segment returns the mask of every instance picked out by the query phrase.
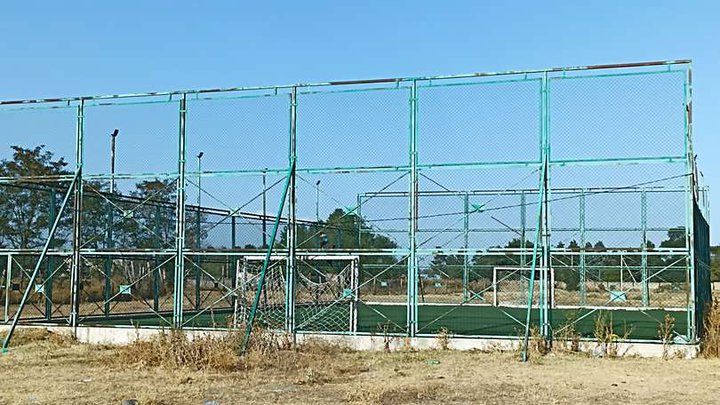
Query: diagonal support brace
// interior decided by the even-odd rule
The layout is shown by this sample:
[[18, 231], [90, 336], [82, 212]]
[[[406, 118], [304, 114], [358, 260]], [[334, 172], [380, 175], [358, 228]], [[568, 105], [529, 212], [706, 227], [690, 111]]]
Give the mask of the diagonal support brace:
[[18, 323], [25, 305], [29, 297], [33, 287], [33, 283], [39, 272], [42, 263], [49, 249], [60, 222], [64, 210], [70, 198], [73, 193], [81, 171], [77, 170], [72, 180], [66, 193], [60, 208], [57, 212], [54, 221], [40, 255], [35, 266], [23, 295], [17, 311], [14, 316], [11, 326], [3, 343], [2, 350], [3, 354], [7, 352], [10, 341]]
[[275, 240], [279, 226], [282, 213], [290, 186], [291, 180], [295, 172], [295, 160], [293, 157], [287, 175], [282, 196], [274, 222], [270, 239], [260, 275], [256, 292], [248, 319], [243, 341], [242, 354], [247, 350], [255, 319], [259, 303], [264, 286], [268, 266], [273, 249], [275, 244]]

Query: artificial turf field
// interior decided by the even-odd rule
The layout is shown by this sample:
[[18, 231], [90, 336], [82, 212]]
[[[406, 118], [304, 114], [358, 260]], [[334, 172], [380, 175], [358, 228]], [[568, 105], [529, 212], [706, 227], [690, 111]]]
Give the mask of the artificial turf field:
[[[433, 334], [445, 327], [452, 335], [485, 336], [518, 336], [524, 328], [522, 324], [526, 316], [526, 309], [513, 307], [438, 305], [419, 305], [418, 334]], [[592, 337], [597, 317], [601, 315], [612, 322], [615, 333], [620, 336], [630, 333], [628, 338], [642, 340], [658, 340], [658, 329], [667, 313], [674, 318], [674, 329], [678, 335], [685, 335], [687, 327], [687, 312], [655, 309], [641, 311], [620, 309], [606, 310], [584, 309], [563, 309], [551, 309], [551, 323], [554, 330], [559, 330], [573, 320], [575, 331], [584, 337]], [[297, 306], [296, 311], [296, 324], [299, 331], [316, 332], [348, 332], [350, 325], [350, 306], [346, 303], [333, 305]], [[357, 332], [378, 334], [389, 333], [404, 333], [406, 321], [406, 306], [402, 304], [368, 304], [359, 302], [357, 313]], [[143, 326], [169, 326], [166, 320], [172, 320], [172, 314], [162, 314], [165, 320], [153, 314], [134, 314], [116, 315], [109, 318], [88, 318], [81, 324], [92, 326], [126, 325]], [[226, 308], [205, 312], [196, 316], [191, 312], [186, 313], [185, 318], [187, 327], [202, 328], [222, 327], [227, 325], [232, 310]], [[284, 315], [283, 307], [259, 309], [259, 322], [271, 326], [281, 326]], [[538, 310], [533, 310], [530, 321], [536, 324], [538, 320]]]

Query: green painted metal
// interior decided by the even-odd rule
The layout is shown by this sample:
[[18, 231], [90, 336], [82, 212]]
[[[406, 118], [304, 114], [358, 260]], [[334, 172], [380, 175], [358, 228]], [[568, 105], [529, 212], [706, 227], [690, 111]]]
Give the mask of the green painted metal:
[[185, 171], [187, 154], [186, 147], [186, 124], [187, 104], [186, 95], [183, 95], [180, 103], [179, 118], [178, 165], [178, 171], [179, 175], [177, 179], [176, 198], [175, 256], [174, 275], [173, 306], [173, 324], [175, 328], [181, 328], [183, 323], [184, 286], [185, 278], [185, 263], [184, 254], [185, 240], [186, 204], [185, 199], [186, 175]]
[[641, 217], [642, 239], [642, 244], [641, 271], [642, 305], [646, 307], [650, 305], [649, 302], [648, 266], [647, 257], [647, 241], [648, 243], [647, 234], [647, 194], [644, 188], [641, 192]]
[[526, 194], [523, 190], [520, 195], [520, 225], [521, 223], [520, 238], [522, 251], [520, 253], [520, 266], [525, 267], [527, 262], [526, 253], [526, 224], [527, 220], [526, 205]]
[[[469, 204], [470, 206], [469, 196], [466, 192], [463, 198], [463, 247], [467, 250], [469, 247]], [[470, 255], [463, 255], [463, 301], [467, 302], [470, 292], [469, 288], [470, 278]]]
[[72, 243], [73, 251], [70, 276], [71, 304], [70, 325], [72, 328], [73, 335], [76, 335], [78, 324], [80, 300], [80, 283], [82, 260], [80, 249], [82, 245], [82, 231], [81, 224], [83, 196], [83, 180], [82, 173], [83, 169], [84, 147], [84, 101], [81, 100], [77, 108], [76, 139], [76, 179], [74, 183], [73, 220]]
[[[80, 177], [73, 193], [78, 197], [74, 203], [82, 208], [83, 181], [130, 180], [177, 179], [174, 224], [176, 232], [174, 247], [165, 247], [159, 239], [148, 247], [116, 248], [112, 240], [112, 228], [106, 237], [104, 249], [88, 247], [80, 241], [80, 211], [73, 209], [73, 248], [69, 249], [51, 245], [45, 254], [48, 264], [44, 286], [46, 295], [44, 317], [46, 321], [59, 321], [58, 317], [52, 316], [52, 269], [57, 258], [68, 258], [72, 259], [71, 276], [73, 310], [70, 321], [74, 327], [86, 316], [79, 320], [77, 308], [79, 301], [80, 271], [83, 262], [98, 258], [105, 261], [106, 284], [101, 313], [109, 319], [118, 315], [108, 282], [112, 267], [106, 264], [118, 259], [145, 260], [154, 262], [154, 268], [145, 275], [152, 278], [152, 302], [147, 310], [160, 320], [167, 316], [162, 309], [163, 292], [161, 288], [164, 260], [174, 260], [173, 288], [173, 325], [178, 328], [192, 326], [206, 315], [206, 311], [214, 311], [220, 300], [207, 306], [200, 299], [201, 276], [218, 282], [223, 292], [236, 290], [238, 286], [237, 271], [239, 262], [248, 254], [275, 254], [287, 259], [284, 290], [276, 292], [277, 319], [284, 318], [283, 331], [294, 334], [300, 331], [296, 323], [303, 324], [308, 320], [297, 317], [316, 316], [321, 309], [309, 309], [296, 302], [298, 269], [297, 257], [322, 253], [331, 258], [351, 254], [359, 257], [358, 267], [391, 259], [397, 262], [394, 266], [403, 266], [403, 284], [397, 297], [391, 296], [396, 292], [382, 292], [376, 296], [382, 298], [384, 293], [394, 300], [405, 295], [405, 305], [397, 305], [405, 315], [391, 321], [399, 333], [414, 336], [426, 333], [444, 322], [467, 331], [476, 329], [462, 327], [448, 310], [429, 310], [430, 306], [420, 302], [420, 294], [425, 299], [433, 295], [421, 289], [420, 276], [425, 276], [427, 257], [439, 255], [460, 255], [463, 259], [454, 263], [455, 274], [441, 276], [458, 282], [458, 290], [447, 294], [447, 298], [457, 293], [459, 313], [466, 313], [470, 301], [484, 298], [475, 291], [471, 291], [470, 282], [488, 269], [477, 270], [475, 261], [471, 263], [472, 256], [484, 256], [499, 260], [519, 261], [520, 267], [532, 266], [531, 277], [540, 277], [528, 286], [531, 291], [539, 281], [537, 316], [532, 302], [533, 292], [528, 290], [528, 301], [525, 323], [513, 310], [498, 308], [508, 322], [528, 328], [539, 322], [541, 333], [549, 342], [558, 323], [551, 318], [556, 311], [553, 293], [553, 267], [563, 267], [575, 271], [579, 265], [580, 280], [577, 305], [582, 309], [591, 309], [587, 316], [603, 307], [593, 289], [589, 299], [588, 284], [597, 281], [602, 282], [617, 269], [617, 265], [607, 264], [620, 259], [626, 268], [640, 269], [642, 274], [642, 304], [639, 310], [650, 311], [650, 282], [664, 279], [666, 274], [688, 271], [689, 289], [695, 289], [697, 281], [694, 260], [692, 209], [695, 199], [699, 199], [697, 172], [692, 147], [690, 61], [665, 61], [635, 64], [575, 67], [431, 77], [397, 78], [374, 80], [318, 83], [305, 85], [265, 86], [120, 95], [12, 102], [0, 102], [0, 111], [49, 108], [55, 110], [78, 109], [78, 116], [76, 137], [77, 167]], [[629, 81], [651, 74], [653, 78], [676, 77], [683, 74], [687, 75], [685, 82], [685, 118], [684, 154], [677, 151], [645, 156], [614, 156], [610, 155], [554, 157], [551, 150], [553, 143], [550, 138], [551, 119], [550, 92], [551, 84], [553, 89], [552, 99], [555, 104], [555, 85], [573, 78], [573, 83], [583, 83], [610, 77], [622, 77]], [[432, 97], [424, 98], [436, 90], [447, 91], [480, 89], [484, 91], [496, 85], [507, 85], [510, 89], [514, 83], [537, 83], [539, 90], [539, 106], [528, 106], [539, 113], [539, 133], [537, 154], [532, 153], [527, 156], [496, 156], [500, 159], [463, 159], [453, 156], [433, 163], [419, 159], [419, 150], [430, 155], [433, 145], [426, 143], [438, 138], [437, 129], [425, 131], [425, 112], [433, 108]], [[407, 150], [409, 154], [407, 164], [363, 164], [362, 158], [356, 166], [340, 161], [324, 164], [303, 165], [303, 157], [297, 154], [297, 128], [299, 119], [301, 131], [311, 133], [314, 129], [302, 122], [302, 115], [313, 108], [298, 110], [297, 95], [343, 94], [347, 97], [371, 93], [375, 96], [393, 95], [409, 93], [409, 102], [403, 111], [403, 122], [409, 119]], [[281, 100], [290, 99], [289, 137], [278, 145], [265, 145], [270, 149], [280, 146], [288, 149], [288, 163], [293, 169], [288, 176], [288, 168], [282, 162], [274, 168], [246, 167], [223, 170], [203, 170], [199, 163], [197, 172], [186, 171], [186, 137], [185, 130], [187, 109], [206, 102], [245, 99], [274, 99]], [[177, 142], [177, 170], [150, 172], [140, 170], [120, 174], [110, 173], [89, 173], [83, 162], [82, 149], [85, 143], [83, 139], [83, 115], [91, 108], [97, 110], [106, 109], [115, 105], [119, 106], [179, 103], [180, 118]], [[407, 188], [401, 192], [390, 188], [372, 192], [352, 193], [356, 199], [356, 207], [349, 207], [344, 199], [339, 205], [348, 215], [368, 216], [357, 222], [357, 245], [345, 242], [346, 230], [323, 223], [327, 229], [333, 229], [336, 248], [321, 251], [297, 240], [300, 226], [317, 231], [321, 212], [317, 211], [314, 219], [304, 212], [304, 202], [299, 212], [296, 206], [297, 194], [302, 198], [302, 184], [297, 184], [297, 177], [306, 182], [304, 175], [325, 175], [332, 179], [336, 178], [369, 179], [381, 178], [386, 172], [408, 175]], [[215, 182], [243, 177], [263, 178], [263, 202], [268, 190], [264, 181], [267, 175], [280, 177], [287, 174], [288, 187], [283, 198], [289, 199], [287, 213], [283, 216], [282, 208], [276, 216], [260, 215], [227, 206], [223, 209], [202, 206], [202, 201], [198, 197], [197, 207], [186, 206], [186, 184], [196, 177], [199, 195], [207, 185], [205, 179], [216, 179]], [[686, 240], [685, 247], [669, 248], [647, 248], [648, 233], [667, 232], [667, 227], [651, 225], [647, 205], [651, 195], [680, 192], [674, 195], [686, 200], [685, 226]], [[674, 170], [671, 177], [617, 187], [555, 187], [567, 172], [566, 168], [584, 168], [588, 171], [624, 166], [637, 166], [640, 171], [655, 165]], [[435, 173], [444, 172], [440, 177], [453, 179], [454, 171], [465, 171], [463, 176], [473, 176], [472, 170], [477, 170], [478, 184], [493, 176], [525, 170], [539, 173], [539, 183], [528, 188], [511, 187], [505, 190], [468, 190], [466, 186], [455, 189], [443, 186], [443, 180], [434, 184], [443, 190], [433, 191], [420, 189], [419, 176], [432, 179]], [[641, 213], [640, 224], [605, 226], [593, 222], [586, 226], [586, 199], [589, 208], [593, 208], [598, 195], [610, 194], [631, 196], [641, 194]], [[371, 199], [401, 197], [407, 202], [407, 214], [394, 219], [395, 223], [408, 223], [407, 227], [394, 225], [385, 225], [380, 219], [368, 215], [376, 211], [368, 203]], [[643, 245], [602, 251], [584, 247], [590, 237], [595, 241], [599, 232], [606, 232], [642, 234]], [[470, 196], [483, 196], [483, 200], [504, 196], [514, 196], [520, 201], [511, 203], [503, 209], [519, 211], [519, 226], [516, 222], [518, 214], [513, 214], [512, 226], [497, 220], [504, 226], [486, 225], [480, 221], [494, 215], [494, 204], [470, 204]], [[202, 219], [205, 215], [225, 218], [231, 229], [230, 248], [223, 246], [215, 248], [199, 239], [203, 235]], [[454, 204], [455, 209], [447, 214], [446, 227], [429, 220], [435, 213], [425, 209], [425, 200], [435, 196], [456, 196], [463, 200], [462, 208]], [[44, 188], [49, 183], [75, 180], [75, 175], [64, 174], [55, 176], [0, 177], [0, 185]], [[239, 248], [237, 237], [245, 238], [242, 226], [247, 221], [263, 222], [263, 245], [252, 249]], [[195, 279], [194, 308], [183, 309], [185, 273], [185, 259], [194, 257]], [[487, 247], [495, 244], [480, 245], [474, 241], [510, 231], [520, 236], [520, 248]], [[687, 329], [685, 333], [689, 340], [696, 340], [698, 325], [694, 316], [697, 312], [694, 291], [685, 309], [687, 322], [677, 322]], [[564, 225], [560, 201], [580, 200], [580, 219], [579, 230], [574, 224]], [[286, 224], [285, 246], [273, 246], [275, 241], [267, 243], [266, 220]], [[393, 248], [362, 248], [376, 232], [401, 241]], [[527, 224], [527, 205], [536, 195], [538, 199], [538, 225], [534, 228]], [[467, 121], [468, 128], [459, 128], [473, 136], [471, 145], [482, 147], [486, 128], [470, 128], [471, 119]], [[579, 232], [580, 248], [552, 247], [562, 240], [562, 232], [566, 235]], [[447, 242], [429, 243], [423, 238], [427, 234], [455, 234], [454, 245]], [[0, 253], [10, 258], [14, 255], [36, 255], [40, 253], [37, 248], [27, 249], [3, 248]], [[232, 283], [225, 281], [212, 266], [222, 262], [232, 276]], [[380, 271], [363, 267], [362, 277], [370, 277], [382, 281], [384, 276]], [[186, 243], [186, 225], [196, 233], [193, 243]], [[195, 223], [187, 224], [186, 209], [195, 210]], [[154, 205], [157, 219], [161, 209], [171, 209], [173, 203]], [[360, 294], [356, 291], [353, 296], [358, 299], [356, 311], [362, 311], [364, 303]], [[527, 249], [528, 232], [536, 233], [532, 249]], [[478, 216], [480, 225], [470, 227], [469, 215]], [[683, 186], [662, 186], [663, 182], [674, 179]], [[133, 201], [137, 204], [150, 208], [155, 202]], [[157, 230], [168, 225], [158, 223], [149, 226]], [[335, 333], [349, 332], [341, 328], [325, 331]], [[233, 294], [231, 306], [237, 307], [238, 299]], [[111, 209], [108, 215], [108, 224], [114, 223]], [[392, 279], [385, 279], [388, 290], [392, 287]], [[445, 289], [449, 283], [443, 279], [438, 282]], [[347, 127], [353, 125], [352, 113], [348, 118]], [[422, 216], [419, 210], [419, 200], [423, 203]], [[110, 195], [108, 200], [125, 197]], [[312, 143], [312, 136], [301, 138]], [[182, 314], [188, 314], [192, 317], [186, 321]], [[578, 130], [578, 143], [583, 134]], [[558, 226], [551, 226], [554, 218]], [[673, 302], [673, 309], [681, 305]], [[326, 313], [337, 315], [335, 310]], [[386, 223], [394, 218], [384, 218]], [[134, 292], [138, 284], [132, 284]], [[284, 299], [278, 298], [284, 291]], [[565, 259], [569, 264], [560, 264]], [[373, 311], [380, 311], [373, 305]], [[13, 272], [7, 271], [9, 278]], [[8, 312], [8, 302], [4, 311]], [[297, 217], [304, 214], [309, 217]], [[525, 339], [525, 356], [527, 348]], [[273, 256], [273, 260], [281, 260]]]
[[579, 216], [580, 222], [579, 226], [580, 240], [580, 254], [579, 271], [580, 279], [579, 283], [580, 297], [580, 305], [587, 305], [587, 279], [586, 256], [586, 212], [585, 191], [583, 190], [580, 195], [579, 202]]
[[550, 89], [546, 72], [542, 79], [540, 88], [541, 94], [540, 98], [541, 102], [540, 113], [542, 121], [541, 126], [541, 157], [544, 167], [544, 173], [541, 177], [540, 186], [543, 190], [542, 224], [541, 229], [542, 245], [540, 296], [539, 306], [540, 310], [540, 330], [546, 345], [552, 345], [551, 315], [550, 307], [553, 299], [550, 295], [551, 283], [552, 260], [550, 252], [551, 247], [550, 236], [550, 218], [551, 214], [550, 209], [551, 189], [550, 185], [551, 175], [551, 167], [549, 163], [551, 156], [549, 131], [550, 125], [550, 116], [548, 104]]
[[[543, 215], [544, 187], [541, 188], [538, 196], [537, 209], [537, 217], [535, 235], [533, 245], [529, 285], [527, 295], [527, 303], [526, 316], [524, 324], [525, 328], [524, 333], [521, 359], [524, 363], [529, 359], [528, 354], [530, 330], [531, 328], [531, 317], [533, 296], [534, 294], [535, 275], [537, 267], [537, 261], [538, 247], [541, 241], [541, 230], [543, 223]], [[541, 172], [541, 183], [544, 183], [544, 179], [547, 167], [546, 165]]]
[[285, 206], [286, 198], [290, 189], [290, 185], [296, 162], [292, 160], [289, 167], [285, 184], [276, 216], [271, 233], [271, 235], [263, 263], [262, 269], [259, 276], [255, 296], [249, 313], [243, 341], [242, 351], [243, 353], [247, 350], [254, 324], [264, 285], [268, 267], [273, 250], [280, 222], [281, 214]]
[[[290, 97], [289, 143], [288, 160], [288, 164], [291, 169], [287, 174], [288, 178], [289, 196], [290, 197], [288, 214], [287, 235], [288, 250], [285, 287], [285, 331], [295, 338], [296, 327], [295, 300], [296, 291], [297, 257], [296, 251], [297, 247], [296, 195], [297, 191], [297, 182], [295, 169], [297, 156], [297, 120], [297, 89], [293, 87]], [[277, 218], [281, 216], [282, 207], [278, 212]], [[274, 236], [269, 243], [274, 244], [275, 242]], [[271, 252], [270, 248], [267, 252]]]
[[689, 277], [689, 285], [688, 308], [687, 314], [688, 318], [688, 328], [686, 336], [688, 341], [692, 342], [696, 342], [699, 337], [698, 330], [700, 326], [696, 324], [697, 320], [694, 315], [697, 310], [696, 305], [696, 267], [694, 243], [694, 239], [695, 235], [693, 215], [695, 201], [697, 196], [697, 184], [696, 180], [697, 174], [694, 149], [692, 137], [692, 75], [691, 66], [688, 66], [685, 77], [684, 92], [684, 110], [685, 114], [684, 119], [686, 157], [686, 173], [692, 174], [686, 178], [686, 187], [685, 245], [689, 250], [689, 254], [686, 261]]
[[10, 296], [12, 276], [12, 264], [13, 258], [10, 253], [7, 257], [6, 268], [5, 291], [5, 296], [4, 315], [3, 319], [6, 324], [9, 320], [9, 316]]
[[269, 90], [275, 91], [283, 89], [291, 89], [295, 87], [316, 87], [371, 84], [382, 83], [410, 83], [414, 81], [431, 81], [500, 76], [507, 76], [552, 73], [560, 73], [606, 69], [624, 69], [678, 65], [690, 65], [691, 60], [676, 60], [656, 61], [616, 64], [580, 66], [545, 68], [547, 69], [534, 69], [511, 71], [474, 73], [455, 75], [447, 75], [419, 77], [395, 78], [325, 82], [274, 86], [254, 86], [193, 90], [182, 90], [166, 92], [135, 93], [95, 96], [69, 97], [63, 98], [16, 100], [0, 101], [0, 105], [26, 106], [32, 104], [55, 103], [68, 103], [93, 100], [113, 100], [142, 97], [167, 96], [180, 96], [184, 98], [188, 95], [211, 93]]
[[415, 336], [417, 330], [418, 314], [418, 274], [419, 270], [417, 252], [418, 207], [418, 152], [417, 148], [418, 126], [417, 120], [418, 108], [418, 93], [417, 82], [413, 80], [410, 95], [409, 159], [410, 165], [409, 188], [409, 215], [408, 238], [409, 254], [407, 268], [407, 323], [406, 327], [408, 336]]
[[[670, 163], [682, 163], [687, 160], [687, 156], [653, 156], [651, 157], [640, 157], [624, 158], [620, 157], [608, 158], [569, 159], [552, 160], [548, 163], [552, 166], [567, 166], [632, 165]], [[543, 162], [539, 161], [516, 160], [518, 161], [456, 162], [425, 164], [416, 165], [418, 171], [439, 170], [460, 170], [514, 168], [537, 166]], [[409, 172], [410, 166], [404, 165], [397, 165], [395, 166], [354, 166], [299, 168], [296, 170], [297, 174], [336, 174]], [[247, 176], [256, 176], [264, 174], [282, 175], [286, 169], [278, 168], [204, 171], [202, 177], [209, 178]], [[179, 176], [179, 172], [144, 172], [140, 173], [117, 173], [114, 178], [119, 180], [138, 179], [175, 178]], [[84, 175], [85, 180], [110, 180], [112, 176], [108, 174], [89, 173]], [[51, 177], [33, 178], [40, 181], [55, 180], [70, 181], [72, 176], [59, 175]], [[10, 177], [0, 177], [0, 185], [4, 182], [16, 182], [17, 179]], [[198, 175], [194, 172], [186, 172], [187, 176]], [[33, 177], [24, 177], [29, 181]]]
[[[201, 304], [201, 287], [202, 271], [202, 256], [195, 256], [194, 262], [195, 288], [194, 286], [195, 294], [195, 309], [199, 311]], [[202, 238], [201, 215], [200, 209], [198, 208], [195, 214], [195, 248], [198, 252], [202, 250]], [[197, 194], [197, 206], [202, 207], [202, 155], [198, 155]]]
[[[44, 280], [45, 311], [45, 319], [49, 321], [52, 317], [53, 309], [53, 303], [52, 299], [53, 295], [53, 282], [56, 262], [54, 256], [48, 256]], [[48, 224], [50, 224], [48, 231], [48, 236], [50, 233], [52, 225], [56, 216], [57, 201], [56, 200], [56, 190], [52, 188], [49, 194], [49, 208], [48, 215], [49, 219]], [[49, 238], [50, 240], [49, 250], [55, 249], [55, 238]]]
[[[34, 269], [29, 278], [29, 281], [15, 314], [11, 325], [4, 340], [2, 349], [5, 354], [8, 350], [10, 341], [22, 315], [23, 310], [32, 291], [35, 279], [37, 278], [42, 263], [49, 249], [61, 220], [62, 214], [71, 196], [76, 193], [76, 185], [80, 178], [80, 172], [76, 171], [76, 179], [71, 182], [51, 227], [48, 237], [43, 247], [39, 257], [35, 265]], [[12, 258], [8, 255], [8, 269], [11, 269], [11, 264]], [[11, 271], [8, 271], [8, 286], [10, 279]], [[6, 302], [6, 308], [9, 306]], [[6, 297], [10, 296], [6, 294]]]
[[[160, 257], [156, 255], [153, 259], [154, 264], [153, 277], [153, 311], [159, 311], [160, 301], [161, 284]], [[156, 206], [154, 212], [154, 217], [153, 221], [155, 225], [155, 234], [154, 236], [155, 248], [159, 250], [162, 246], [162, 242], [160, 238], [162, 234], [162, 223], [160, 206]]]

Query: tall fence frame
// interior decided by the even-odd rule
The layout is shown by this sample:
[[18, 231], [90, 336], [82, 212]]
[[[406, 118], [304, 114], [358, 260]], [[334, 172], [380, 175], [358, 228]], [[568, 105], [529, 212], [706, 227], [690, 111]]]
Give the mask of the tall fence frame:
[[[127, 309], [137, 324], [164, 325], [177, 328], [222, 327], [212, 314], [210, 323], [192, 323], [216, 311], [233, 309], [234, 326], [237, 326], [238, 306], [256, 310], [266, 326], [294, 333], [398, 334], [412, 336], [434, 335], [441, 327], [463, 336], [515, 336], [535, 324], [549, 342], [556, 333], [589, 320], [603, 311], [634, 311], [660, 325], [660, 317], [672, 308], [676, 321], [683, 324], [674, 331], [679, 343], [697, 343], [702, 331], [702, 312], [709, 299], [705, 258], [695, 257], [709, 240], [695, 238], [699, 221], [707, 227], [706, 189], [699, 184], [692, 138], [692, 78], [690, 60], [681, 60], [459, 75], [182, 91], [0, 102], [0, 134], [4, 112], [61, 111], [74, 116], [74, 160], [64, 173], [0, 176], [0, 187], [38, 188], [50, 202], [48, 216], [57, 225], [34, 236], [46, 242], [44, 247], [0, 247], [4, 259], [4, 322], [65, 322], [74, 328], [82, 324], [121, 325], [127, 314], [112, 311], [126, 300], [144, 302], [142, 309]], [[573, 142], [552, 140], [578, 130], [558, 117], [570, 116], [578, 100], [557, 103], [555, 93], [567, 83], [596, 83], [613, 78], [630, 84], [634, 78], [672, 76], [683, 105], [666, 107], [682, 125], [667, 131], [682, 147], [669, 152], [572, 156]], [[107, 173], [96, 149], [89, 162], [87, 149], [100, 140], [88, 138], [87, 125], [108, 111], [158, 105], [175, 123], [158, 131], [167, 138], [163, 145], [175, 151], [167, 170], [143, 169]], [[464, 333], [447, 326], [458, 313], [483, 309], [491, 300], [483, 296], [496, 290], [492, 301], [498, 302], [498, 284], [487, 286], [477, 274], [508, 265], [499, 261], [510, 259], [518, 270], [502, 280], [526, 285], [520, 303], [492, 309], [511, 326], [470, 328]], [[227, 140], [262, 133], [237, 160], [218, 159], [213, 168], [203, 170], [204, 135], [212, 142], [222, 130], [230, 134], [250, 122]], [[588, 210], [588, 199], [636, 195], [639, 224], [603, 225], [611, 211]], [[579, 173], [622, 168], [622, 170], [669, 167], [669, 175], [638, 175], [635, 181], [572, 186]], [[453, 90], [467, 91], [472, 100], [513, 101], [492, 87], [525, 88], [527, 112], [483, 104], [474, 111], [456, 99]], [[677, 205], [667, 210], [682, 217], [683, 224], [655, 226], [648, 221], [649, 205], [656, 194]], [[223, 181], [242, 191], [245, 179], [263, 179], [260, 193], [250, 193], [247, 204], [225, 204]], [[236, 103], [261, 103], [234, 121], [234, 129], [220, 128], [221, 115], [203, 107], [217, 101], [231, 106], [227, 115], [234, 117]], [[490, 127], [500, 139], [486, 143], [485, 132], [466, 127], [485, 106], [500, 116]], [[578, 142], [605, 132], [597, 127], [610, 126], [591, 107], [579, 112], [578, 122], [590, 123], [586, 134], [573, 134]], [[619, 271], [620, 285], [605, 302], [589, 302], [589, 278], [596, 277], [601, 289], [597, 296], [607, 291], [608, 272]], [[556, 273], [579, 275], [577, 296], [564, 303], [556, 296]], [[616, 248], [592, 245], [592, 232], [616, 232], [641, 237]], [[262, 228], [262, 242], [242, 247], [236, 236], [243, 221]], [[335, 99], [371, 98], [351, 123]], [[501, 228], [475, 225], [472, 220], [493, 210], [517, 214], [518, 223], [490, 216]], [[343, 209], [326, 220], [319, 218], [321, 196], [340, 190], [342, 196], [331, 204]], [[487, 177], [522, 171], [523, 178], [496, 187], [475, 187]], [[286, 257], [266, 264], [263, 270], [239, 270], [248, 258], [267, 252], [268, 257]], [[478, 242], [478, 235], [503, 233], [519, 240], [518, 246]], [[144, 193], [116, 191], [116, 182], [153, 182]], [[494, 157], [504, 144], [516, 142], [527, 156]], [[366, 320], [343, 329], [356, 306], [365, 308]], [[375, 94], [390, 94], [397, 122], [391, 124], [390, 105], [373, 102]], [[623, 277], [631, 277], [638, 286], [638, 303], [623, 288]], [[239, 304], [240, 290], [266, 296], [254, 304]], [[447, 158], [438, 142], [468, 141]], [[69, 297], [54, 301], [51, 288], [61, 282], [69, 288]], [[578, 310], [575, 318], [562, 325], [556, 318], [560, 308]], [[360, 263], [351, 267], [365, 269], [352, 276], [330, 258]], [[648, 234], [668, 232], [667, 247], [649, 243]], [[102, 281], [102, 297], [90, 298], [89, 281]], [[619, 85], [613, 90], [625, 100], [634, 100], [638, 94]], [[270, 242], [268, 226], [276, 219], [284, 229]], [[219, 247], [207, 242], [216, 229], [226, 229]], [[559, 207], [567, 201], [577, 202], [577, 214], [567, 215]], [[116, 281], [120, 266], [139, 275]], [[511, 117], [534, 123], [528, 129], [513, 127]], [[453, 199], [451, 212], [436, 207], [443, 198]], [[376, 209], [397, 214], [372, 214], [373, 204], [382, 201], [390, 205]], [[262, 214], [242, 209], [262, 199]], [[323, 190], [320, 185], [342, 177], [352, 177]], [[654, 119], [638, 123], [651, 134]], [[514, 202], [491, 207], [489, 201], [511, 199]], [[387, 236], [382, 247], [363, 245]], [[339, 143], [334, 138], [346, 129], [351, 134]], [[493, 317], [461, 322], [493, 323]], [[451, 218], [454, 223], [433, 223], [434, 218]], [[283, 180], [288, 181], [284, 193], [275, 188]], [[667, 302], [654, 302], [652, 297], [667, 295]], [[662, 285], [653, 281], [677, 274]], [[633, 122], [619, 118], [618, 129]], [[137, 293], [140, 284], [148, 283], [147, 292]], [[198, 149], [196, 170], [189, 166]], [[587, 212], [600, 212], [601, 219], [588, 217]], [[462, 156], [463, 149], [484, 151]], [[265, 144], [262, 136], [272, 136], [273, 144]], [[393, 229], [382, 229], [383, 223], [397, 224]], [[528, 138], [511, 138], [513, 130]], [[632, 103], [621, 105], [621, 111], [635, 107]], [[55, 232], [65, 235], [61, 247]], [[466, 113], [467, 121], [450, 115]], [[107, 223], [96, 212], [107, 212]], [[405, 126], [404, 135], [392, 125]], [[156, 319], [146, 324], [141, 315]], [[556, 240], [556, 233], [572, 235]], [[488, 94], [473, 89], [489, 87]]]

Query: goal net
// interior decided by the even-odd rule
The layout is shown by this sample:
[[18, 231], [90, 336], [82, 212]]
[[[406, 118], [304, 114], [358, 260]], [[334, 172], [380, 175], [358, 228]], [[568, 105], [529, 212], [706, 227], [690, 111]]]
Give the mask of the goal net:
[[[352, 256], [297, 255], [296, 259], [294, 288], [288, 289], [288, 256], [272, 255], [269, 261], [263, 290], [261, 292], [258, 308], [258, 314], [264, 325], [274, 329], [284, 329], [292, 324], [296, 330], [355, 331], [357, 322], [358, 257]], [[237, 322], [242, 322], [246, 317], [256, 293], [260, 274], [264, 263], [264, 255], [244, 256], [238, 263], [237, 296], [234, 307], [234, 315]], [[292, 300], [288, 299], [288, 293], [294, 292]], [[287, 317], [293, 317], [292, 322]]]

